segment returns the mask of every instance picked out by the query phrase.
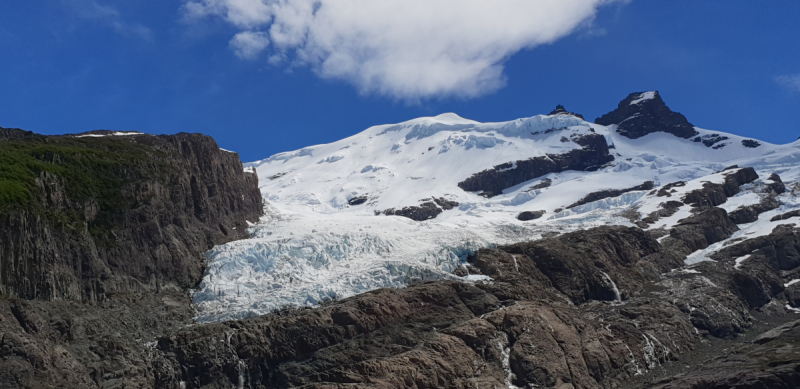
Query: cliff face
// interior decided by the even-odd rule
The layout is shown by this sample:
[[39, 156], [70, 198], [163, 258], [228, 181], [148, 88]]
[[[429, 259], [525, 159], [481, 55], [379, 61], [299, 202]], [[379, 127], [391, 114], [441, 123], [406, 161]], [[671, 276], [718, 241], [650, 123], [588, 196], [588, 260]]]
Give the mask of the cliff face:
[[202, 253], [214, 245], [244, 237], [248, 221], [256, 221], [263, 211], [256, 173], [245, 172], [237, 154], [221, 150], [212, 138], [198, 134], [115, 136], [99, 133], [81, 137], [63, 136], [42, 136], [19, 130], [3, 129], [0, 146], [0, 232], [0, 295], [27, 299], [97, 301], [117, 293], [148, 292], [192, 287], [201, 279], [203, 270]]

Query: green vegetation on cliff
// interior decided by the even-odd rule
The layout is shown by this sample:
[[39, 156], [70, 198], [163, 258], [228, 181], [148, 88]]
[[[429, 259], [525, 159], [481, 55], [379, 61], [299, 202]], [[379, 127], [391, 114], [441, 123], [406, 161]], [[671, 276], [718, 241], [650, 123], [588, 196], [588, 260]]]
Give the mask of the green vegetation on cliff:
[[159, 169], [170, 167], [164, 164], [153, 163], [153, 150], [148, 150], [130, 139], [109, 137], [91, 138], [59, 137], [41, 137], [37, 136], [21, 140], [0, 141], [0, 212], [13, 210], [37, 208], [36, 198], [37, 184], [35, 180], [47, 172], [63, 179], [66, 195], [71, 201], [82, 202], [94, 198], [102, 207], [106, 205], [112, 206], [122, 200], [121, 188], [126, 182], [139, 177], [129, 177], [150, 173], [157, 173]]
[[[123, 195], [124, 184], [154, 177], [161, 177], [172, 167], [164, 162], [163, 153], [128, 137], [47, 137], [35, 135], [16, 139], [0, 140], [0, 214], [18, 211], [29, 211], [42, 214], [64, 230], [80, 229], [87, 216], [82, 210], [91, 204], [95, 206], [93, 217], [88, 226], [91, 234], [98, 243], [108, 240], [109, 229], [121, 215], [121, 210], [127, 208], [132, 199]], [[65, 202], [56, 207], [41, 202], [50, 202], [61, 198]]]

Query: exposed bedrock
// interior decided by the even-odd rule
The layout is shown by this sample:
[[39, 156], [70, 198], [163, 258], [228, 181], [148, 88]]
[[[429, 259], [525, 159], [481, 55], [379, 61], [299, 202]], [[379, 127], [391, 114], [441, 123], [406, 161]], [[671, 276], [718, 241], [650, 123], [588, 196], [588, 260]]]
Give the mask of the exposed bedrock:
[[116, 294], [102, 301], [91, 304], [65, 300], [51, 301], [13, 299], [0, 301], [0, 388], [152, 388], [155, 384], [155, 370], [152, 365], [159, 363], [153, 349], [156, 337], [176, 330], [190, 324], [195, 313], [191, 306], [191, 299], [184, 293]]
[[614, 159], [609, 153], [609, 149], [605, 139], [602, 135], [594, 134], [588, 134], [573, 140], [583, 147], [563, 154], [549, 154], [544, 156], [504, 163], [474, 174], [457, 185], [464, 190], [471, 192], [479, 192], [486, 197], [491, 197], [502, 194], [503, 190], [550, 173], [562, 172], [567, 170], [588, 171], [598, 170], [604, 165]]
[[401, 289], [382, 289], [324, 305], [319, 308], [288, 311], [240, 321], [194, 326], [158, 340], [159, 365], [155, 366], [156, 387], [171, 388], [183, 381], [186, 387], [220, 388], [240, 385], [251, 388], [418, 387], [473, 388], [519, 386], [594, 388], [616, 387], [646, 373], [659, 375], [663, 366], [691, 355], [706, 336], [728, 338], [747, 330], [752, 324], [748, 304], [734, 282], [736, 272], [716, 262], [707, 262], [698, 268], [702, 274], [669, 271], [683, 264], [664, 261], [665, 257], [726, 238], [736, 226], [722, 221], [724, 210], [710, 209], [683, 223], [680, 233], [667, 238], [665, 246], [640, 229], [625, 227], [599, 227], [526, 243], [479, 250], [469, 260], [469, 272], [491, 276], [493, 281], [474, 285], [445, 281], [428, 282]]
[[422, 199], [419, 206], [409, 206], [398, 209], [391, 208], [383, 211], [376, 211], [376, 214], [383, 214], [389, 216], [402, 216], [417, 221], [423, 221], [435, 218], [437, 216], [446, 210], [450, 210], [458, 206], [458, 202], [446, 199], [442, 197], [431, 197], [433, 198]]
[[753, 389], [788, 389], [800, 387], [800, 325], [800, 321], [794, 321], [765, 332], [752, 341], [733, 345], [719, 353], [710, 355], [695, 366], [689, 372], [680, 374], [662, 380], [652, 389], [726, 389], [730, 388]]
[[581, 119], [584, 119], [583, 115], [577, 113], [571, 112], [566, 110], [564, 106], [559, 104], [560, 105], [557, 105], [555, 109], [548, 114], [549, 115], [569, 115], [577, 117]]
[[[698, 134], [693, 125], [681, 114], [670, 110], [666, 105], [658, 92], [644, 92], [632, 93], [618, 104], [618, 108], [596, 119], [595, 124], [608, 125], [616, 124], [618, 133], [633, 140], [654, 132], [666, 132], [681, 138], [689, 138]], [[652, 93], [652, 97], [648, 98], [648, 93]]]
[[766, 186], [765, 191], [767, 193], [781, 194], [786, 191], [786, 187], [779, 175], [775, 173], [772, 173], [767, 180], [770, 181]]
[[669, 234], [670, 238], [681, 242], [683, 247], [687, 250], [686, 255], [697, 250], [703, 249], [714, 243], [721, 241], [728, 238], [735, 232], [739, 230], [735, 223], [728, 218], [727, 212], [723, 209], [715, 207], [709, 207], [685, 219], [680, 220], [676, 226], [670, 230]]
[[12, 157], [19, 166], [37, 166], [39, 173], [31, 173], [30, 180], [20, 179], [19, 186], [29, 185], [29, 197], [22, 196], [14, 203], [5, 203], [0, 213], [0, 293], [7, 296], [47, 300], [65, 299], [91, 301], [100, 300], [117, 293], [147, 292], [194, 287], [203, 275], [203, 253], [214, 245], [244, 237], [248, 219], [255, 222], [263, 211], [256, 173], [245, 173], [237, 154], [220, 150], [213, 138], [197, 134], [116, 136], [75, 138], [43, 136], [17, 132], [21, 136], [0, 141], [0, 152]]
[[707, 182], [703, 184], [703, 188], [692, 191], [686, 194], [682, 201], [693, 206], [716, 206], [726, 202], [728, 198], [740, 192], [740, 186], [754, 181], [760, 178], [752, 167], [745, 168], [735, 168], [725, 175], [724, 183], [720, 184]]
[[629, 192], [634, 191], [649, 190], [654, 188], [654, 181], [645, 181], [643, 184], [628, 188], [622, 189], [615, 189], [603, 190], [590, 193], [581, 199], [567, 207], [568, 209], [585, 204], [607, 198], [616, 197]]
[[540, 218], [547, 212], [543, 210], [538, 210], [536, 211], [524, 211], [519, 213], [516, 217], [518, 220], [522, 221], [526, 221], [535, 220]]
[[742, 273], [757, 277], [764, 293], [771, 297], [783, 291], [785, 282], [780, 280], [785, 278], [794, 279], [800, 278], [797, 273], [800, 269], [800, 233], [791, 225], [778, 225], [770, 234], [746, 240], [733, 244], [718, 251], [712, 258], [716, 260], [735, 264], [735, 268]]
[[772, 195], [763, 197], [759, 203], [740, 207], [728, 214], [731, 220], [737, 224], [751, 223], [757, 221], [760, 214], [780, 207], [780, 202]]

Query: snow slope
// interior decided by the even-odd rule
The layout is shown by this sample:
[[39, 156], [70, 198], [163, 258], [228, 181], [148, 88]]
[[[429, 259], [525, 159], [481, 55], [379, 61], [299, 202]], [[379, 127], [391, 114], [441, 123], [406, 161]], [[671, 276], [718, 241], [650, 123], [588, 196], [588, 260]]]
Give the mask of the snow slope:
[[[658, 208], [663, 199], [639, 190], [561, 211], [593, 191], [633, 187], [652, 180], [657, 187], [676, 181], [688, 181], [675, 196], [700, 187], [705, 181], [720, 182], [725, 178], [717, 172], [730, 165], [753, 166], [764, 180], [772, 171], [780, 174], [785, 182], [800, 180], [800, 142], [780, 146], [759, 141], [759, 147], [746, 147], [739, 136], [696, 128], [702, 138], [727, 137], [711, 146], [659, 132], [633, 140], [617, 134], [615, 125], [601, 126], [567, 114], [541, 115], [499, 123], [479, 123], [450, 113], [389, 125], [376, 126], [338, 142], [282, 153], [244, 165], [256, 169], [266, 204], [266, 215], [250, 229], [252, 238], [215, 247], [208, 253], [209, 265], [204, 279], [194, 296], [200, 321], [218, 321], [262, 314], [287, 305], [314, 305], [327, 299], [345, 297], [381, 287], [400, 287], [416, 280], [455, 278], [451, 273], [477, 248], [540, 238], [544, 233], [569, 231], [604, 224], [631, 225], [621, 212], [634, 209], [644, 215]], [[488, 199], [459, 188], [457, 184], [473, 174], [503, 163], [566, 152], [582, 147], [569, 140], [572, 135], [604, 135], [615, 161], [595, 172], [569, 171], [549, 174], [504, 190], [503, 194]], [[398, 216], [375, 215], [382, 210], [416, 205], [432, 197], [459, 202], [459, 206], [422, 223]], [[651, 227], [669, 227], [688, 214], [688, 205]], [[521, 211], [545, 210], [542, 218], [524, 222], [515, 219]], [[728, 206], [758, 203], [759, 196], [745, 192]], [[787, 194], [781, 210], [771, 211], [770, 215], [800, 205]], [[548, 188], [530, 189], [544, 179], [552, 180]], [[759, 219], [751, 228], [760, 231], [770, 227]], [[709, 253], [696, 253], [698, 261]], [[645, 93], [642, 101], [652, 98]]]

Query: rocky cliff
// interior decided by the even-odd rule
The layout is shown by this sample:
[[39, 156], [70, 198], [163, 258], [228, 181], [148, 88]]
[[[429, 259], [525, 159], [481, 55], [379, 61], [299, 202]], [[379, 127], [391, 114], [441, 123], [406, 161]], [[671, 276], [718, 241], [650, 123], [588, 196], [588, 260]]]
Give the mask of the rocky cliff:
[[0, 236], [0, 295], [27, 299], [91, 301], [101, 300], [118, 293], [153, 292], [168, 289], [180, 290], [194, 286], [201, 278], [204, 269], [202, 253], [215, 245], [245, 236], [247, 221], [256, 221], [263, 210], [255, 173], [245, 173], [237, 154], [221, 150], [212, 138], [197, 134], [158, 136], [135, 134], [119, 136], [101, 132], [74, 136], [42, 136], [19, 130], [3, 129], [0, 144]]

